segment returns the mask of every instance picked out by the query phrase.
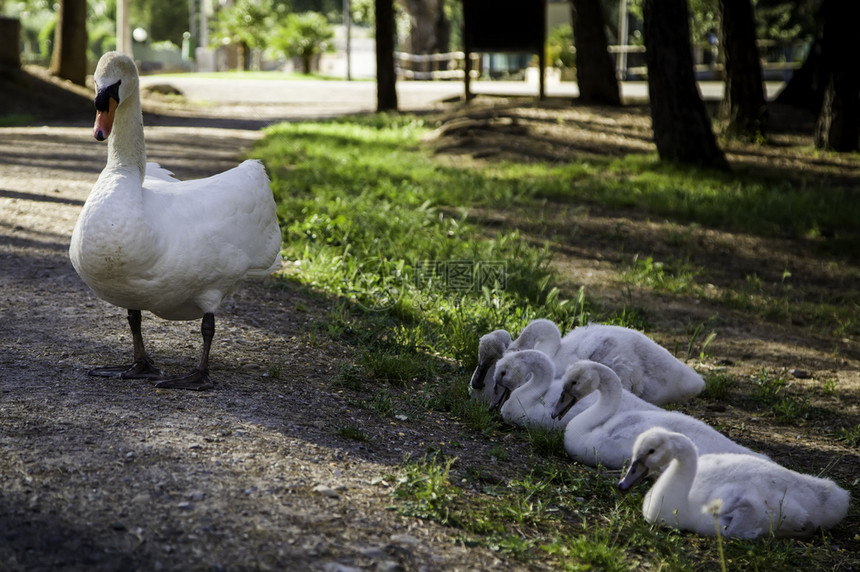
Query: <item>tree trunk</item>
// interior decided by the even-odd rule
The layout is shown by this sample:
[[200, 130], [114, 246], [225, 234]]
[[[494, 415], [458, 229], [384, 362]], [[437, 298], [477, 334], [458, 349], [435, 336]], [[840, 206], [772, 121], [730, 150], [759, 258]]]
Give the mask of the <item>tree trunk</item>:
[[571, 7], [576, 52], [577, 82], [580, 94], [579, 100], [586, 103], [597, 103], [617, 106], [621, 104], [620, 94], [613, 60], [607, 49], [606, 29], [600, 0], [572, 0]]
[[687, 0], [645, 0], [643, 8], [646, 55], [651, 115], [655, 142], [661, 159], [727, 170], [727, 163], [715, 140], [710, 121], [698, 91], [694, 76], [690, 40]]
[[0, 17], [0, 68], [5, 67], [17, 69], [21, 66], [20, 55], [20, 35], [21, 27], [20, 20], [6, 17]]
[[749, 141], [753, 141], [766, 135], [767, 119], [767, 109], [763, 85], [762, 71], [756, 44], [754, 12], [750, 0], [720, 0], [723, 46], [726, 75], [726, 97], [724, 101], [724, 108], [729, 118], [729, 123], [726, 130], [728, 135]]
[[50, 71], [54, 75], [80, 85], [84, 85], [87, 71], [87, 61], [86, 56], [87, 42], [86, 19], [86, 0], [62, 0], [60, 4]]
[[410, 17], [410, 31], [408, 51], [413, 54], [429, 54], [447, 52], [449, 48], [450, 30], [450, 24], [446, 18], [444, 8], [445, 0], [397, 0]]
[[855, 2], [845, 2], [841, 0], [825, 0], [821, 9], [823, 24], [822, 45], [825, 85], [822, 103], [816, 125], [815, 146], [820, 149], [842, 152], [847, 152], [860, 150], [860, 76], [856, 70], [858, 51], [853, 29], [860, 16], [860, 6]]
[[826, 82], [823, 78], [823, 60], [820, 32], [813, 41], [808, 54], [800, 68], [794, 71], [790, 79], [775, 99], [774, 102], [806, 110], [812, 113], [818, 113], [821, 107]]
[[396, 33], [393, 0], [375, 0], [376, 28], [377, 97], [377, 111], [396, 111], [398, 106], [396, 88], [396, 78], [394, 62], [395, 38]]

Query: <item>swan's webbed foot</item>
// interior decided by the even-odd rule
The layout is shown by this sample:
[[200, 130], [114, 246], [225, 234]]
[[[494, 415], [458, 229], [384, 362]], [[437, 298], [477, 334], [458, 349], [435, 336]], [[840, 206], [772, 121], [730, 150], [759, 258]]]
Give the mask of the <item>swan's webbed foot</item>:
[[199, 391], [210, 389], [214, 387], [214, 384], [209, 377], [208, 370], [195, 369], [185, 375], [167, 378], [163, 378], [156, 384], [156, 388], [179, 389], [185, 389]]
[[147, 359], [145, 360], [139, 360], [129, 365], [99, 367], [89, 371], [87, 375], [102, 377], [116, 377], [124, 379], [161, 379], [165, 376], [162, 371], [155, 367], [154, 363]]

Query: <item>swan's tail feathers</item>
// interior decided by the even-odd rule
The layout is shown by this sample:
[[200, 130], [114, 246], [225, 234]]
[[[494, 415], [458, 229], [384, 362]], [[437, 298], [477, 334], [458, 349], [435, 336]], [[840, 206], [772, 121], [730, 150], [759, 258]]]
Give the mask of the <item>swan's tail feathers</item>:
[[826, 529], [834, 526], [844, 519], [848, 512], [850, 501], [850, 493], [846, 490], [841, 488], [834, 482], [828, 479], [824, 489], [819, 493], [820, 501], [820, 509], [819, 513], [822, 515], [821, 522], [818, 523], [820, 527]]
[[247, 272], [246, 277], [252, 279], [261, 279], [266, 277], [269, 275], [282, 269], [283, 259], [279, 251], [271, 265], [265, 269], [251, 269]]
[[239, 164], [237, 168], [243, 170], [256, 181], [258, 185], [262, 187], [264, 184], [268, 189], [270, 180], [263, 164], [260, 160], [254, 159], [248, 159]]
[[251, 159], [243, 162], [234, 169], [242, 173], [243, 186], [251, 193], [248, 206], [254, 213], [260, 225], [259, 255], [255, 262], [245, 275], [249, 278], [263, 278], [282, 268], [282, 258], [281, 254], [282, 238], [277, 216], [277, 207], [270, 186], [270, 181], [262, 161]]

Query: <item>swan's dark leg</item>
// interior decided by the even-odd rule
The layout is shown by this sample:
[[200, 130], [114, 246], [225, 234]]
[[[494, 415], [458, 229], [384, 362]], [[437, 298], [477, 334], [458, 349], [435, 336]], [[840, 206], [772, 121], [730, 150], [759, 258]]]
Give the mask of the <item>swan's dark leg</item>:
[[159, 388], [174, 388], [196, 390], [205, 390], [214, 387], [213, 383], [210, 379], [208, 373], [208, 359], [215, 328], [214, 313], [206, 313], [203, 317], [201, 325], [201, 331], [203, 339], [203, 350], [201, 360], [198, 367], [185, 375], [163, 379], [155, 385]]
[[134, 363], [127, 365], [102, 367], [93, 369], [88, 372], [91, 376], [130, 378], [158, 379], [163, 377], [163, 373], [155, 367], [154, 363], [145, 351], [141, 330], [142, 319], [140, 310], [134, 310], [128, 309], [128, 320], [133, 338], [133, 349]]

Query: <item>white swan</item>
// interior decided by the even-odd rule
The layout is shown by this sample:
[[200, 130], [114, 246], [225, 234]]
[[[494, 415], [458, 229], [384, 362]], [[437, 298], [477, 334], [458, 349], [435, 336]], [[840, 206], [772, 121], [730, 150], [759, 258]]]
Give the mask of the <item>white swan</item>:
[[738, 454], [705, 454], [700, 456], [693, 442], [685, 435], [657, 427], [642, 433], [636, 440], [632, 450], [633, 462], [618, 487], [626, 491], [639, 479], [668, 465], [644, 497], [643, 514], [647, 521], [712, 536], [716, 535], [715, 516], [721, 534], [728, 537], [752, 538], [773, 533], [776, 537], [797, 537], [810, 535], [820, 528], [825, 529], [834, 526], [846, 516], [849, 505], [849, 493], [830, 480], [797, 473], [770, 461]]
[[570, 420], [565, 429], [565, 448], [570, 456], [594, 467], [599, 463], [611, 469], [621, 469], [630, 456], [633, 444], [640, 433], [654, 426], [661, 426], [684, 433], [694, 441], [702, 453], [739, 453], [766, 457], [741, 446], [703, 422], [682, 413], [642, 407], [625, 410], [621, 408], [623, 391], [617, 374], [611, 368], [596, 362], [583, 360], [576, 363], [565, 372], [560, 398], [553, 408], [553, 416], [563, 416], [570, 404], [596, 391], [600, 393], [596, 403]]
[[[642, 333], [632, 329], [618, 326], [594, 324], [576, 328], [562, 338], [560, 331], [552, 321], [543, 319], [533, 321], [524, 328], [520, 337], [532, 343], [534, 348], [543, 351], [552, 358], [557, 371], [562, 372], [577, 361], [585, 359], [602, 363], [613, 369], [619, 376], [625, 389], [651, 403], [658, 405], [687, 399], [700, 393], [705, 388], [705, 382], [699, 374], [676, 358], [667, 350]], [[509, 351], [516, 350], [519, 338], [509, 347]]]
[[[279, 267], [281, 238], [276, 215], [276, 208], [263, 166], [257, 161], [247, 161], [228, 171], [203, 180], [180, 182], [154, 163], [146, 164], [137, 67], [129, 57], [112, 51], [101, 58], [94, 75], [97, 115], [93, 134], [98, 141], [108, 139], [107, 163], [81, 211], [70, 241], [70, 258], [78, 274], [98, 296], [115, 305], [126, 308], [133, 337], [134, 359], [133, 365], [92, 369], [91, 375], [158, 379], [158, 386], [205, 390], [213, 385], [207, 373], [209, 352], [214, 332], [214, 314], [224, 298], [232, 292], [243, 278], [263, 276]], [[165, 378], [145, 352], [140, 326], [142, 310], [147, 310], [167, 320], [189, 320], [202, 317], [203, 352], [199, 366], [187, 375]]]

